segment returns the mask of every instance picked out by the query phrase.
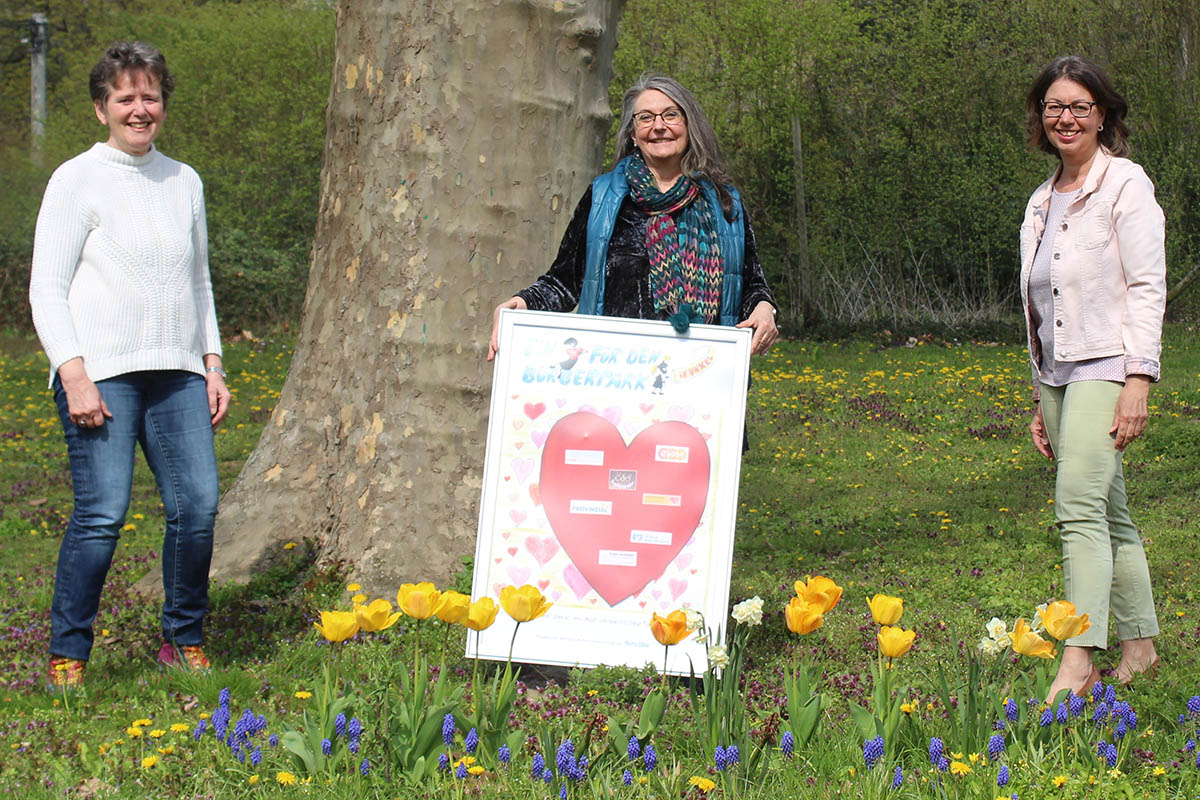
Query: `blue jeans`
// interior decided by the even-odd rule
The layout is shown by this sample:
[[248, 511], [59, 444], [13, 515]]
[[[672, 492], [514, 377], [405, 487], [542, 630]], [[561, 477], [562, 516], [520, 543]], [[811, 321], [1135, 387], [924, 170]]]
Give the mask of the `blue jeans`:
[[57, 375], [52, 388], [66, 439], [74, 492], [74, 509], [60, 548], [51, 613], [52, 628], [49, 651], [54, 655], [87, 660], [93, 643], [92, 625], [98, 610], [100, 596], [130, 501], [135, 445], [139, 444], [155, 477], [163, 502], [167, 522], [161, 561], [163, 582], [162, 637], [178, 645], [199, 645], [202, 641], [202, 621], [208, 605], [208, 578], [218, 497], [218, 480], [212, 428], [204, 377], [185, 371], [144, 371], [124, 374], [95, 384], [112, 416], [100, 428], [83, 428], [70, 421], [65, 393]]

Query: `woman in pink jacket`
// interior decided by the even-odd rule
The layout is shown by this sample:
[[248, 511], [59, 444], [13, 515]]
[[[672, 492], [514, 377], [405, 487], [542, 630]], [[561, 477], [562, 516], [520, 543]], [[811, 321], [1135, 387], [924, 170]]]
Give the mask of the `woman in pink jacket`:
[[1037, 78], [1025, 101], [1030, 144], [1058, 157], [1059, 164], [1050, 178], [1031, 195], [1021, 230], [1021, 289], [1028, 330], [1036, 405], [1030, 428], [1035, 449], [1056, 461], [1055, 511], [1061, 538], [1066, 598], [1090, 618], [1091, 628], [1067, 642], [1049, 699], [1066, 688], [1082, 695], [1099, 679], [1093, 651], [1106, 648], [1110, 613], [1114, 620], [1122, 654], [1115, 675], [1124, 684], [1159, 661], [1152, 639], [1158, 631], [1148, 568], [1140, 537], [1128, 513], [1122, 465], [1123, 450], [1146, 429], [1148, 388], [1160, 375], [1161, 328], [1165, 302], [1164, 215], [1156, 201], [1153, 186], [1140, 166], [1127, 159], [1127, 105], [1101, 67], [1079, 56], [1056, 58]]

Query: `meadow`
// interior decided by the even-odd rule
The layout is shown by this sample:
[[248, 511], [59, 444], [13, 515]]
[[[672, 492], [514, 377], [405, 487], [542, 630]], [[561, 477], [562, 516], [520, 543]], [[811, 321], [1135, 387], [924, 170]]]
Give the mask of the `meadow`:
[[[783, 342], [754, 363], [748, 410], [751, 449], [744, 459], [731, 598], [759, 598], [730, 619], [705, 622], [731, 630], [730, 667], [694, 680], [661, 681], [652, 666], [509, 676], [502, 666], [463, 660], [464, 626], [403, 615], [390, 627], [331, 645], [311, 624], [327, 611], [349, 611], [358, 592], [344, 563], [314, 563], [311, 543], [298, 533], [276, 566], [246, 586], [215, 587], [207, 630], [211, 674], [156, 671], [157, 611], [130, 588], [157, 556], [163, 515], [151, 477], [139, 457], [132, 504], [96, 623], [97, 642], [83, 691], [53, 698], [42, 688], [55, 555], [72, 502], [64, 447], [37, 342], [15, 334], [0, 339], [0, 783], [28, 797], [215, 797], [246, 796], [551, 798], [847, 797], [944, 798], [1200, 797], [1200, 582], [1193, 521], [1200, 512], [1200, 331], [1175, 324], [1166, 331], [1163, 380], [1151, 391], [1151, 427], [1125, 456], [1131, 508], [1145, 540], [1162, 632], [1156, 643], [1164, 661], [1154, 680], [1100, 689], [1086, 700], [1046, 707], [1039, 692], [1055, 665], [999, 645], [979, 648], [993, 617], [1012, 625], [1063, 593], [1052, 503], [1052, 468], [1029, 444], [1030, 375], [1024, 350], [1013, 344], [891, 337]], [[228, 487], [253, 446], [282, 386], [294, 343], [280, 336], [228, 342], [226, 357], [235, 404], [216, 441], [222, 481]], [[809, 575], [830, 578], [843, 592], [817, 629], [799, 636], [785, 626], [783, 609]], [[916, 633], [910, 651], [885, 659], [869, 600], [878, 593], [904, 600], [897, 627]], [[469, 553], [462, 572], [441, 588], [470, 592]], [[1116, 666], [1116, 649], [1100, 656], [1102, 667]]]

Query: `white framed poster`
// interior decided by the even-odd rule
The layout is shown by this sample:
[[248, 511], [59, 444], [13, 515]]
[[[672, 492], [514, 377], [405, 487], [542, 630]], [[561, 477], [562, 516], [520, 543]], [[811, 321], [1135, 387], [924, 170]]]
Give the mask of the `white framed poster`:
[[[498, 597], [503, 586], [534, 584], [555, 604], [546, 615], [523, 626], [514, 644], [514, 661], [569, 666], [663, 664], [664, 651], [650, 633], [650, 615], [687, 607], [701, 611], [714, 629], [723, 625], [727, 612], [743, 440], [751, 330], [697, 324], [681, 335], [666, 322], [504, 309], [499, 322], [499, 349], [495, 363], [473, 581], [473, 598]], [[489, 629], [468, 637], [467, 656], [506, 660], [515, 623], [502, 611]], [[691, 637], [670, 649], [667, 672], [683, 675], [707, 668], [705, 648]]]

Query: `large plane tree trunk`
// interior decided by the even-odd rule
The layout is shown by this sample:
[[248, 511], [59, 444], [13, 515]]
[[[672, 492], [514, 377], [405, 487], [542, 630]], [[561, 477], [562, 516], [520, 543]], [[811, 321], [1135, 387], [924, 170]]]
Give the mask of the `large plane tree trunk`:
[[385, 593], [404, 580], [444, 580], [460, 568], [462, 555], [473, 552], [492, 367], [484, 360], [494, 306], [547, 268], [575, 203], [600, 167], [611, 118], [607, 98], [621, 0], [341, 0], [337, 9], [336, 57], [329, 103], [318, 222], [304, 313], [290, 373], [262, 438], [220, 506], [212, 576], [215, 581], [246, 579], [281, 551], [283, 542], [314, 536], [320, 556], [347, 559], [366, 588]]

